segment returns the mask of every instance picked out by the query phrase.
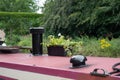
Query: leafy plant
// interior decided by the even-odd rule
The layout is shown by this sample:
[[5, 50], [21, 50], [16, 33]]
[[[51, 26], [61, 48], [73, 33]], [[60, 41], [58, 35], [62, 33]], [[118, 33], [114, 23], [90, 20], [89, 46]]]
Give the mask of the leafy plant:
[[[49, 35], [47, 39], [49, 39], [45, 42], [43, 42], [43, 45], [47, 47], [52, 46], [54, 46], [59, 45], [64, 47], [62, 48], [64, 48], [67, 55], [67, 56], [71, 56], [73, 53], [77, 52], [77, 50], [76, 52], [77, 48], [81, 46], [82, 44], [82, 43], [80, 40], [79, 42], [73, 41], [69, 39], [64, 39], [66, 38], [62, 35], [61, 35], [57, 37], [56, 37], [52, 35], [50, 35], [50, 37]], [[74, 49], [75, 49], [75, 50], [74, 50]]]

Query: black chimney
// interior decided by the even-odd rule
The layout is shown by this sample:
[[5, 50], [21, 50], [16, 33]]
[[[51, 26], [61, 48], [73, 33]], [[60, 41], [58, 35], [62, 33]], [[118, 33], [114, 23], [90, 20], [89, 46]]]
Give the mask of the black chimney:
[[42, 33], [44, 32], [44, 28], [42, 27], [33, 27], [31, 28], [30, 29], [30, 33], [32, 33], [32, 54], [36, 56], [37, 55], [42, 55], [43, 52], [42, 47], [42, 43], [41, 45], [42, 41]]

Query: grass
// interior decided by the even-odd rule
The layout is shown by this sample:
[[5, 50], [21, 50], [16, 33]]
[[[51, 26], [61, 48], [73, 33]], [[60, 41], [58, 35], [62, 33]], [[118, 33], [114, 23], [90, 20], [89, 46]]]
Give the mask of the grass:
[[109, 41], [106, 39], [109, 44], [110, 42], [111, 46], [106, 48], [102, 49], [100, 43], [100, 39], [98, 40], [94, 38], [89, 39], [87, 38], [83, 39], [82, 38], [83, 44], [81, 51], [81, 52], [77, 53], [79, 54], [79, 53], [83, 55], [90, 56], [97, 56], [112, 57], [120, 57], [120, 38], [114, 39], [113, 39], [110, 41]]
[[[82, 41], [83, 42], [82, 46], [78, 46], [81, 48], [76, 48], [80, 50], [73, 50], [78, 52], [74, 52], [74, 55], [79, 54], [87, 56], [93, 56], [108, 57], [120, 57], [120, 38], [114, 39], [113, 39], [110, 41], [106, 39], [109, 44], [110, 42], [111, 46], [110, 47], [103, 49], [101, 49], [100, 40], [102, 39], [91, 38], [85, 37], [81, 37], [83, 38], [76, 38], [75, 41]], [[20, 40], [17, 45], [20, 46], [32, 46], [32, 36], [30, 35], [26, 35], [28, 36], [22, 36], [21, 35]], [[43, 47], [43, 53], [47, 53], [47, 51], [46, 47]], [[44, 38], [43, 40], [45, 40]]]

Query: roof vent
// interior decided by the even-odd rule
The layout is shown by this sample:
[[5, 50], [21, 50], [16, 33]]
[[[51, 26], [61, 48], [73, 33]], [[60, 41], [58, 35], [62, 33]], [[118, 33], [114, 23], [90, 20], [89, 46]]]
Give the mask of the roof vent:
[[72, 63], [72, 67], [75, 68], [82, 67], [86, 66], [86, 63], [84, 63], [88, 60], [87, 59], [85, 56], [79, 55], [74, 55], [76, 56], [72, 56], [70, 60], [70, 63]]

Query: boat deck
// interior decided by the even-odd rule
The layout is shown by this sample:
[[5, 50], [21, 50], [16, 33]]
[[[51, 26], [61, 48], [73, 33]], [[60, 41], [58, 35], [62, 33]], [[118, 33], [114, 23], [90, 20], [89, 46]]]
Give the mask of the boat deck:
[[[87, 59], [86, 64], [90, 66], [88, 66], [81, 68], [71, 68], [72, 64], [70, 62], [70, 57], [66, 57], [50, 56], [45, 55], [41, 56], [34, 56], [31, 54], [18, 53], [14, 54], [0, 54], [0, 70], [5, 70], [10, 72], [9, 69], [22, 71], [29, 72], [28, 75], [28, 76], [32, 74], [34, 73], [34, 74], [39, 76], [39, 74], [45, 75], [46, 76], [41, 78], [43, 79], [42, 80], [97, 80], [120, 80], [120, 77], [112, 75], [114, 76], [103, 77], [91, 76], [90, 73], [91, 72], [96, 68], [101, 68], [109, 72], [113, 71], [112, 68], [112, 67], [115, 63], [120, 62], [120, 58], [115, 58], [97, 57], [89, 57], [88, 55]], [[15, 76], [15, 74], [14, 72], [13, 75], [8, 74], [8, 72], [0, 73], [1, 76], [3, 76], [15, 79], [20, 79], [20, 74], [18, 74], [19, 76]], [[36, 80], [34, 76], [31, 76], [31, 79], [28, 80]], [[21, 80], [25, 80], [27, 78], [23, 78], [23, 76]], [[21, 73], [22, 72], [17, 72], [16, 74], [19, 73]], [[48, 75], [50, 78], [48, 79]], [[41, 80], [38, 78], [37, 80]], [[50, 77], [51, 75], [53, 77]], [[31, 74], [29, 74], [30, 72]]]

